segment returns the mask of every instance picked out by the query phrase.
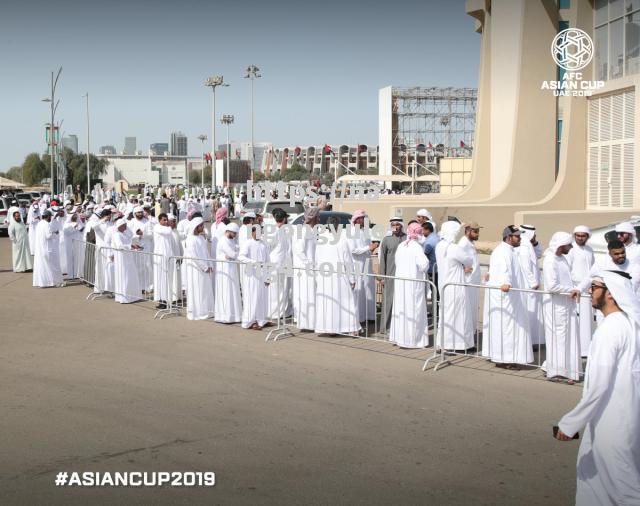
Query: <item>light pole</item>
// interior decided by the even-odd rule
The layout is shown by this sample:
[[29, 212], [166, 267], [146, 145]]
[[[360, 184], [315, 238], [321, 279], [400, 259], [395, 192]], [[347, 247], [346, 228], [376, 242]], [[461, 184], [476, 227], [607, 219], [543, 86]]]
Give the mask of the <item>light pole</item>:
[[[203, 195], [204, 193], [204, 168], [205, 164], [204, 153], [204, 143], [207, 139], [207, 135], [202, 134], [197, 137], [201, 142], [202, 144], [202, 175], [201, 182], [203, 190]], [[212, 178], [214, 177], [212, 173]], [[212, 170], [214, 170], [213, 167]]]
[[83, 96], [86, 97], [86, 106], [87, 128], [87, 187], [87, 196], [91, 194], [90, 181], [90, 133], [89, 110], [89, 96], [88, 92]]
[[229, 186], [229, 193], [230, 191], [230, 152], [229, 129], [229, 125], [234, 123], [234, 115], [223, 115], [221, 119], [222, 124], [226, 125], [227, 141], [227, 164], [226, 179]]
[[215, 167], [215, 162], [216, 158], [215, 153], [216, 149], [215, 142], [216, 142], [215, 137], [216, 132], [215, 128], [216, 110], [216, 106], [215, 95], [216, 87], [221, 86], [228, 86], [228, 84], [224, 83], [224, 77], [216, 75], [208, 78], [205, 82], [205, 86], [212, 88], [213, 95], [212, 116], [212, 153], [211, 151], [212, 159], [212, 185], [215, 189], [216, 184]]
[[259, 74], [259, 68], [253, 64], [248, 66], [246, 70], [246, 74], [243, 78], [249, 78], [251, 81], [251, 155], [250, 164], [251, 174], [251, 178], [253, 181], [254, 173], [255, 160], [254, 149], [254, 80], [261, 77], [261, 74]]
[[54, 122], [55, 114], [59, 101], [55, 101], [55, 92], [58, 80], [62, 71], [62, 67], [60, 67], [54, 79], [54, 71], [51, 72], [51, 96], [41, 100], [44, 102], [50, 102], [51, 116], [49, 142], [49, 152], [51, 165], [50, 172], [51, 197], [55, 194], [54, 170], [53, 166], [54, 160], [55, 142], [54, 137], [55, 133], [54, 126]]

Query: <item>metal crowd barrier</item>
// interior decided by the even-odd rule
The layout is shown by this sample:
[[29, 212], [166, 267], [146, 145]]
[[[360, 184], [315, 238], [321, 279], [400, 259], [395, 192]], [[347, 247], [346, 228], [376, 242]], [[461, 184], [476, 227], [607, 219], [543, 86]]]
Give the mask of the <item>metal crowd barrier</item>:
[[[540, 369], [551, 372], [549, 377], [561, 376], [576, 380], [583, 377], [579, 331], [578, 302], [573, 300], [570, 293], [561, 293], [538, 290], [512, 288], [506, 293], [497, 286], [463, 283], [446, 283], [440, 293], [440, 325], [432, 356], [425, 360], [423, 372], [430, 362], [437, 361], [434, 370], [451, 363], [451, 356], [466, 356], [488, 360], [500, 364], [516, 364], [523, 367]], [[498, 291], [500, 295], [498, 307], [492, 302], [491, 291]], [[566, 318], [559, 322], [556, 316], [558, 310], [566, 311]], [[509, 314], [515, 304], [522, 314]], [[456, 318], [444, 318], [448, 312], [453, 312]], [[499, 328], [494, 327], [497, 320]], [[564, 358], [562, 364], [557, 362]], [[467, 304], [461, 304], [463, 299]]]

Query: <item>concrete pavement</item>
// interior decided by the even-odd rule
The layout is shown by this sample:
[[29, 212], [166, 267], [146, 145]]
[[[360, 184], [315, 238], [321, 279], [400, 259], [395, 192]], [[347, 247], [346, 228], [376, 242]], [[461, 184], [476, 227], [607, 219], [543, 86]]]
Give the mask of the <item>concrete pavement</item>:
[[[437, 371], [420, 372], [425, 351], [394, 351], [389, 345], [342, 338], [320, 338], [310, 333], [267, 344], [263, 333], [207, 322], [188, 322], [183, 316], [155, 321], [149, 305], [118, 305], [112, 300], [85, 301], [89, 288], [32, 289], [30, 275], [7, 272], [11, 265], [9, 240], [3, 236], [0, 240], [0, 292], [1, 308], [0, 371], [2, 416], [0, 474], [2, 504], [523, 504], [572, 504], [575, 487], [576, 442], [560, 443], [551, 438], [551, 427], [580, 398], [582, 388], [456, 366]], [[155, 471], [216, 471], [217, 483], [213, 488], [57, 488], [53, 482], [57, 471]]]

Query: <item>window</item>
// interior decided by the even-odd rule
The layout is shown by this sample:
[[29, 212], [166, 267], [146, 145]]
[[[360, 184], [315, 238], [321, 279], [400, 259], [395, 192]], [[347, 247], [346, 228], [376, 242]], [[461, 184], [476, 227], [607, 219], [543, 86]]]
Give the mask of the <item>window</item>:
[[640, 0], [595, 0], [594, 4], [595, 16], [594, 37], [595, 51], [594, 78], [598, 80], [614, 79], [629, 75], [640, 73]]
[[[562, 67], [558, 66], [557, 69], [557, 75], [558, 75], [557, 79], [561, 82], [564, 78], [566, 71], [567, 70]], [[560, 32], [569, 28], [569, 22], [567, 21], [559, 21], [558, 32]]]
[[635, 133], [635, 91], [630, 90], [588, 100], [588, 152], [587, 175], [587, 203], [590, 208], [633, 208], [633, 191], [635, 183], [634, 163], [635, 151], [634, 139]]
[[559, 10], [560, 9], [570, 9], [570, 0], [559, 0], [558, 3]]
[[562, 132], [563, 120], [558, 118], [557, 122], [557, 126], [556, 149], [556, 178], [559, 172], [560, 160], [560, 153], [562, 136]]

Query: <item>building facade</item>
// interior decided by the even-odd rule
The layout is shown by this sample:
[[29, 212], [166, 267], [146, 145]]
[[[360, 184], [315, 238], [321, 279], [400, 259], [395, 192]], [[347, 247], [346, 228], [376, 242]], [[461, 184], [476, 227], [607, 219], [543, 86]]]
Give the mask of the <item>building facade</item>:
[[78, 154], [78, 139], [77, 135], [71, 135], [63, 137], [62, 142], [62, 146], [71, 149], [74, 153]]
[[124, 145], [123, 154], [126, 155], [135, 155], [137, 147], [136, 142], [136, 137], [125, 137], [124, 140]]
[[167, 143], [154, 143], [150, 145], [150, 154], [153, 156], [164, 156], [169, 154], [169, 144]]
[[171, 132], [171, 150], [170, 152], [172, 156], [187, 156], [187, 137], [182, 132], [178, 131], [179, 132]]
[[[431, 195], [426, 198], [383, 199], [371, 205], [372, 219], [379, 222], [398, 209], [411, 216], [420, 207], [429, 207], [438, 221], [450, 215], [484, 224], [483, 235], [490, 240], [499, 240], [500, 230], [508, 223], [531, 223], [537, 226], [543, 242], [556, 230], [571, 230], [576, 223], [596, 227], [626, 219], [640, 210], [640, 180], [638, 176], [637, 149], [640, 131], [635, 125], [640, 115], [640, 101], [636, 99], [636, 90], [640, 84], [640, 2], [631, 0], [466, 0], [466, 12], [476, 20], [476, 30], [480, 35], [480, 69], [477, 94], [476, 126], [473, 144], [471, 177], [468, 186], [455, 198], [444, 195]], [[568, 38], [558, 34], [567, 29], [580, 29], [590, 37], [592, 43], [581, 36]], [[578, 71], [572, 70], [572, 61], [581, 59], [586, 51], [594, 58]], [[557, 36], [568, 42], [562, 49], [563, 69], [556, 62], [559, 46], [553, 46]], [[550, 89], [548, 82], [569, 86], [565, 91]], [[343, 208], [350, 211], [354, 205], [345, 201]], [[577, 93], [569, 92], [575, 84]]]
[[116, 148], [114, 146], [110, 145], [104, 145], [106, 146], [101, 146], [99, 149], [99, 153], [102, 155], [113, 155], [117, 154]]

